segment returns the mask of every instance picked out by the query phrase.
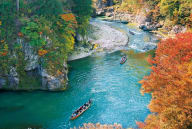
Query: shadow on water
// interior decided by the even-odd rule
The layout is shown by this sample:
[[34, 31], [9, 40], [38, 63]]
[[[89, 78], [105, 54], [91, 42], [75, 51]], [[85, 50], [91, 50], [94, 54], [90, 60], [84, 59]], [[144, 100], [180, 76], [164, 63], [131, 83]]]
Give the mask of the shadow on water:
[[18, 111], [24, 109], [24, 105], [13, 105], [11, 106], [0, 106], [0, 112], [13, 112]]

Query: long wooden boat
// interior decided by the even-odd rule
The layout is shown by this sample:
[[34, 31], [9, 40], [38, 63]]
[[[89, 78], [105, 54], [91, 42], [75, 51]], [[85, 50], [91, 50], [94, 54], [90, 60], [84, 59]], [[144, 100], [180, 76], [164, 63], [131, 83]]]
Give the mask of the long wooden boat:
[[121, 62], [120, 60], [120, 64], [124, 64], [126, 62], [127, 58], [126, 57], [122, 57]]
[[90, 107], [92, 102], [91, 99], [89, 101], [80, 107], [72, 114], [70, 119], [73, 120], [77, 118], [82, 114]]

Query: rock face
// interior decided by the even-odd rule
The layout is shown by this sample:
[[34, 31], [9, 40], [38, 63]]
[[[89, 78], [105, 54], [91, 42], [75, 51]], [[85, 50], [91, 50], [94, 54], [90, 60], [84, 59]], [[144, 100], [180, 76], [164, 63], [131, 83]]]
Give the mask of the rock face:
[[[39, 81], [40, 80], [42, 85], [38, 86], [38, 87], [34, 85], [34, 89], [32, 85], [32, 87], [30, 87], [30, 90], [36, 89], [37, 90], [49, 90], [51, 91], [62, 90], [66, 88], [68, 80], [67, 73], [68, 75], [68, 70], [67, 61], [64, 61], [63, 68], [60, 75], [53, 74], [49, 74], [46, 69], [41, 66], [39, 62], [40, 62], [40, 57], [34, 52], [34, 48], [29, 45], [29, 44], [20, 39], [18, 39], [17, 42], [18, 44], [22, 44], [22, 50], [24, 54], [24, 60], [26, 63], [26, 65], [24, 67], [23, 65], [26, 75], [33, 78], [36, 78], [32, 76], [35, 75], [39, 77]], [[20, 76], [15, 67], [11, 66], [10, 69], [9, 74], [7, 75], [0, 75], [0, 89], [17, 90], [29, 90], [28, 88], [24, 87], [20, 87], [20, 80], [21, 80]], [[51, 43], [50, 41], [47, 42]], [[16, 56], [17, 58], [17, 55], [13, 55]], [[23, 78], [21, 79], [26, 79], [24, 78]]]
[[109, 6], [112, 6], [113, 4], [113, 0], [104, 0], [106, 1], [101, 0], [97, 0], [96, 4], [96, 8], [101, 8]]
[[19, 76], [15, 68], [13, 67], [11, 67], [10, 70], [10, 72], [8, 76], [8, 85], [9, 83], [8, 87], [10, 88], [17, 89], [19, 84]]
[[177, 25], [173, 26], [173, 27], [169, 33], [172, 34], [174, 34], [183, 33], [187, 31], [187, 28], [183, 26], [179, 25]]
[[101, 9], [98, 9], [96, 12], [96, 16], [105, 16], [106, 13], [105, 10]]
[[[107, 18], [104, 20], [111, 21], [119, 22], [127, 24], [128, 23], [137, 23], [139, 28], [145, 31], [155, 31], [159, 29], [160, 28], [162, 28], [168, 31], [170, 33], [167, 33], [173, 35], [181, 32], [185, 32], [187, 29], [183, 26], [178, 25], [172, 26], [168, 29], [164, 28], [164, 21], [160, 21], [160, 22], [153, 21], [151, 17], [146, 15], [150, 10], [146, 7], [143, 7], [140, 12], [137, 12], [137, 14], [119, 10], [119, 7], [115, 7], [111, 6], [112, 7], [106, 7], [108, 8], [103, 7], [98, 9], [96, 9], [96, 15], [97, 13], [99, 17], [102, 11], [102, 17], [104, 14]], [[98, 10], [99, 14], [97, 12]]]
[[6, 84], [6, 79], [2, 77], [0, 79], [0, 89], [4, 87], [3, 86], [7, 85]]

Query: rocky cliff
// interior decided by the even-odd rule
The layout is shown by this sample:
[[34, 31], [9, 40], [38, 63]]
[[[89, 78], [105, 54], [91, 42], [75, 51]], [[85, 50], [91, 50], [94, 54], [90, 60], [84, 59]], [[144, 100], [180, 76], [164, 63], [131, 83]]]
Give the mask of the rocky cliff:
[[[16, 68], [18, 62], [15, 62], [15, 64], [9, 65], [7, 74], [1, 74], [0, 77], [0, 89], [11, 90], [48, 90], [52, 91], [59, 90], [63, 90], [66, 88], [68, 81], [68, 76], [67, 78], [68, 70], [67, 62], [65, 61], [64, 60], [62, 71], [58, 74], [56, 70], [54, 73], [50, 73], [49, 70], [42, 66], [42, 62], [45, 60], [36, 53], [35, 52], [33, 47], [29, 45], [29, 43], [24, 41], [23, 39], [18, 38], [16, 44], [17, 44], [21, 45], [22, 49], [21, 48], [21, 53], [17, 53], [16, 51], [13, 51], [14, 54], [12, 56], [18, 60], [22, 57], [18, 55], [23, 53], [23, 64], [24, 70], [22, 70], [18, 68]], [[49, 41], [50, 45], [53, 42]]]
[[51, 90], [49, 91], [64, 90], [68, 83], [68, 76], [67, 78], [68, 70], [67, 61], [69, 53], [73, 51], [75, 43], [75, 39], [76, 33], [86, 34], [87, 29], [92, 12], [92, 1], [86, 0], [81, 1], [77, 0], [30, 0], [20, 1], [4, 0], [0, 2], [0, 12], [1, 17], [0, 20], [0, 89], [11, 90]]

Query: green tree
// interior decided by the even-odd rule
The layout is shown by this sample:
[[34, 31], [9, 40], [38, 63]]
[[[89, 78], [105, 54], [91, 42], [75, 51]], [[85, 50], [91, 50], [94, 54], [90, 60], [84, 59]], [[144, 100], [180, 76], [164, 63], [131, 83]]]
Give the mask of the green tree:
[[72, 6], [72, 11], [76, 16], [76, 17], [78, 24], [78, 31], [77, 29], [78, 33], [79, 33], [83, 35], [86, 35], [88, 26], [89, 24], [89, 19], [91, 18], [92, 10], [93, 12], [92, 7], [92, 0], [73, 0], [74, 4], [73, 8]]

